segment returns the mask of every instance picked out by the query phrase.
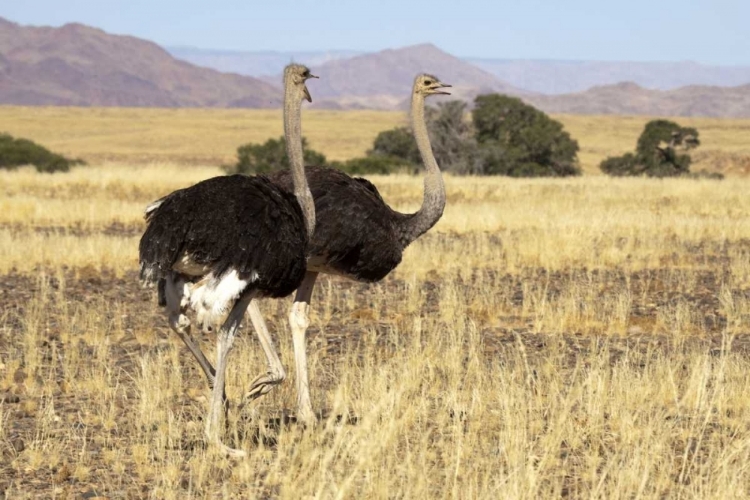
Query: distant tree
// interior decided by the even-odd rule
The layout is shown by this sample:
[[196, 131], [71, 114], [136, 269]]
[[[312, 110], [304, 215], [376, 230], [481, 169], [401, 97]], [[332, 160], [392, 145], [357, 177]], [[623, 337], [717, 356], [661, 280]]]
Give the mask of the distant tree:
[[413, 170], [413, 164], [402, 159], [391, 156], [374, 155], [376, 156], [369, 156], [353, 158], [343, 162], [332, 162], [330, 166], [341, 170], [352, 175], [379, 174], [389, 174], [405, 170]]
[[635, 154], [629, 153], [619, 157], [609, 157], [600, 164], [600, 169], [605, 173], [615, 176], [634, 176], [643, 175], [654, 177], [686, 176], [690, 174], [691, 156], [687, 153], [700, 145], [698, 130], [691, 127], [681, 127], [673, 121], [659, 119], [648, 122], [637, 142]]
[[478, 147], [471, 122], [467, 121], [466, 117], [468, 104], [462, 101], [454, 100], [438, 104], [428, 116], [427, 124], [433, 151], [437, 162], [443, 170], [460, 174], [477, 174], [481, 173], [479, 160]]
[[[248, 175], [268, 173], [283, 169], [289, 168], [289, 161], [286, 151], [285, 139], [282, 137], [278, 139], [269, 139], [263, 144], [248, 143], [237, 148], [237, 162], [233, 165], [223, 167], [230, 174], [239, 173]], [[324, 155], [308, 148], [306, 138], [302, 137], [303, 155], [305, 165], [312, 165], [323, 166], [327, 165], [327, 160]]]
[[578, 145], [563, 128], [561, 122], [551, 119], [548, 115], [516, 98], [498, 94], [480, 95], [476, 98], [472, 118], [478, 144], [481, 167], [481, 173], [493, 175], [507, 175], [516, 177], [537, 176], [571, 176], [580, 174], [577, 157]]
[[27, 165], [34, 165], [37, 171], [46, 173], [59, 172], [68, 172], [71, 166], [86, 163], [81, 160], [67, 158], [59, 154], [50, 151], [44, 147], [26, 139], [14, 138], [8, 134], [0, 133], [0, 168], [9, 169], [14, 169], [20, 166]]
[[410, 164], [416, 164], [420, 162], [421, 158], [411, 129], [407, 127], [399, 127], [381, 132], [375, 138], [372, 149], [367, 152], [367, 157], [377, 157], [394, 158]]
[[651, 153], [656, 149], [666, 146], [672, 148], [680, 147], [686, 150], [694, 149], [700, 145], [699, 136], [698, 132], [695, 128], [689, 127], [682, 127], [672, 121], [660, 119], [648, 122], [638, 140], [636, 149], [639, 154], [647, 154]]
[[[474, 138], [471, 123], [466, 120], [467, 103], [455, 100], [441, 103], [436, 107], [426, 107], [425, 118], [435, 158], [443, 171], [462, 173], [476, 173], [477, 146]], [[412, 130], [408, 127], [399, 127], [379, 133], [371, 150], [367, 152], [368, 157], [388, 157], [400, 160], [400, 167], [404, 162], [417, 168], [422, 162]]]
[[639, 175], [644, 173], [644, 167], [639, 164], [637, 156], [632, 153], [627, 153], [623, 155], [615, 157], [610, 157], [601, 162], [600, 169], [605, 173], [612, 176], [620, 176]]

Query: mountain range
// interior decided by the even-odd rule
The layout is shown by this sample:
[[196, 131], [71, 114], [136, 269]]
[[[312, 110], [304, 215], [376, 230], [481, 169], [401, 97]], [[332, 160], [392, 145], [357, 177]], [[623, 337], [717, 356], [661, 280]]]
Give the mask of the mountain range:
[[703, 86], [688, 86], [666, 91], [646, 89], [632, 82], [624, 82], [618, 84], [594, 87], [584, 92], [561, 95], [534, 95], [524, 99], [529, 103], [549, 113], [582, 114], [607, 114], [630, 115], [727, 117], [750, 117], [750, 84], [733, 87]]
[[596, 86], [610, 85], [622, 82], [632, 82], [642, 87], [658, 90], [673, 90], [681, 87], [694, 85], [715, 86], [738, 86], [750, 83], [750, 66], [723, 66], [707, 65], [689, 61], [673, 62], [669, 61], [649, 62], [615, 61], [508, 60], [467, 58], [465, 60], [481, 68], [506, 82], [529, 91], [547, 94], [560, 94], [581, 92]]
[[[130, 36], [114, 35], [80, 24], [67, 24], [59, 28], [24, 26], [0, 18], [0, 104], [43, 105], [176, 107], [236, 107], [257, 108], [281, 106], [280, 71], [291, 60], [306, 63], [322, 78], [310, 86], [316, 107], [335, 109], [403, 109], [408, 101], [408, 89], [416, 72], [430, 72], [454, 86], [453, 97], [470, 101], [479, 93], [498, 92], [517, 96], [547, 112], [585, 114], [636, 114], [670, 116], [750, 117], [750, 68], [705, 66], [692, 63], [614, 63], [464, 59], [448, 54], [430, 43], [364, 54], [351, 51], [300, 52], [234, 52], [179, 48], [164, 49], [154, 43]], [[682, 86], [683, 82], [712, 84]]]
[[282, 98], [278, 88], [252, 77], [231, 74], [197, 66], [174, 58], [166, 51], [154, 43], [133, 37], [108, 34], [101, 30], [80, 24], [67, 24], [59, 28], [22, 26], [0, 18], [0, 104], [100, 106], [191, 107], [278, 107]]
[[285, 52], [281, 51], [240, 51], [205, 49], [183, 46], [168, 46], [164, 48], [176, 58], [186, 61], [199, 66], [211, 68], [224, 72], [236, 73], [257, 78], [281, 73], [284, 67], [291, 62], [296, 62], [310, 66], [316, 66], [334, 60], [351, 58], [362, 54], [362, 52], [345, 50]]
[[[312, 73], [324, 76], [313, 85], [318, 107], [335, 108], [397, 109], [403, 107], [408, 94], [403, 89], [409, 89], [416, 74], [425, 72], [438, 75], [441, 80], [453, 85], [452, 93], [455, 98], [470, 100], [479, 93], [499, 92], [517, 96], [527, 95], [527, 92], [502, 82], [490, 74], [443, 51], [431, 44], [422, 44], [404, 48], [384, 50], [376, 53], [329, 61], [320, 65], [311, 65]], [[281, 75], [263, 78], [269, 82], [280, 81]]]
[[[479, 68], [512, 86], [526, 91], [547, 94], [561, 94], [582, 92], [596, 86], [610, 85], [622, 82], [632, 82], [649, 89], [670, 90], [692, 85], [723, 86], [738, 86], [750, 83], [750, 66], [722, 66], [701, 64], [693, 61], [657, 61], [649, 62], [627, 61], [586, 61], [499, 59], [463, 57], [463, 61]], [[208, 50], [189, 47], [165, 47], [175, 57], [198, 65], [255, 77], [261, 77], [279, 74], [287, 63], [294, 61], [313, 66], [318, 66], [327, 62], [359, 56], [366, 53], [345, 50], [290, 52]]]

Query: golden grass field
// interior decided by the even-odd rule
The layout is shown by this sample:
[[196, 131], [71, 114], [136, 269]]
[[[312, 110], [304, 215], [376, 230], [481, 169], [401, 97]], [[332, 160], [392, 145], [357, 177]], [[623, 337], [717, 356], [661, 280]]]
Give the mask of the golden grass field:
[[[222, 172], [217, 166], [187, 166], [173, 161], [210, 163], [226, 134], [241, 142], [253, 113], [237, 112], [234, 133], [221, 117], [233, 112], [205, 112], [217, 125], [205, 138], [183, 123], [204, 111], [132, 111], [149, 123], [122, 138], [127, 110], [76, 110], [78, 121], [65, 110], [43, 109], [50, 114], [47, 128], [34, 112], [23, 130], [20, 111], [9, 130], [93, 161], [66, 174], [41, 175], [28, 168], [0, 175], [0, 498], [314, 498], [714, 498], [747, 498], [750, 488], [750, 178], [731, 176], [723, 181], [627, 179], [586, 176], [569, 180], [446, 177], [448, 205], [439, 225], [406, 250], [402, 265], [381, 283], [370, 286], [323, 276], [314, 294], [308, 344], [313, 404], [322, 416], [319, 426], [303, 430], [289, 417], [296, 408], [291, 337], [286, 321], [289, 299], [261, 304], [289, 376], [283, 385], [246, 408], [232, 408], [227, 442], [248, 451], [248, 458], [237, 461], [219, 456], [201, 440], [208, 388], [195, 362], [170, 329], [152, 290], [140, 288], [137, 278], [137, 249], [144, 205], [166, 193]], [[266, 363], [251, 331], [243, 331], [229, 360], [228, 394], [236, 402]], [[304, 130], [314, 145], [333, 157], [360, 153], [370, 139], [343, 153], [355, 128], [377, 128], [356, 111], [335, 137], [315, 136], [316, 120], [334, 116], [306, 111]], [[635, 141], [641, 119], [573, 118], [565, 126], [623, 144]], [[371, 178], [394, 209], [415, 210], [421, 197], [421, 178], [401, 175]], [[746, 122], [709, 120], [700, 128], [706, 149], [714, 132], [724, 151], [742, 155]], [[87, 113], [115, 116], [119, 125], [94, 126]], [[374, 113], [386, 128], [402, 119], [395, 115]], [[273, 137], [260, 120], [255, 138]], [[211, 353], [213, 337], [200, 338]], [[597, 119], [615, 129], [595, 128]], [[170, 119], [180, 115], [185, 131]]]
[[[0, 130], [37, 141], [55, 151], [81, 158], [95, 164], [111, 161], [133, 164], [146, 164], [154, 162], [173, 162], [197, 165], [214, 165], [232, 163], [237, 147], [248, 142], [262, 142], [282, 135], [281, 111], [274, 110], [95, 108], [29, 107], [0, 106]], [[313, 149], [323, 152], [330, 160], [345, 160], [365, 153], [379, 132], [408, 123], [406, 114], [399, 112], [306, 110], [303, 131]], [[553, 115], [580, 144], [579, 159], [584, 173], [599, 174], [598, 164], [606, 157], [634, 150], [637, 139], [649, 117]], [[702, 144], [694, 154], [694, 170], [718, 171], [731, 175], [750, 175], [750, 120], [703, 118], [674, 118], [680, 125], [698, 127]]]

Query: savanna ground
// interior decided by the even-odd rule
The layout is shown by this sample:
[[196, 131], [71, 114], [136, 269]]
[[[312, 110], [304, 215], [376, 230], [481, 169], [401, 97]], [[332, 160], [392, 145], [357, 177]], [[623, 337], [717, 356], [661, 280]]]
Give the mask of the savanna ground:
[[[448, 206], [440, 224], [407, 250], [402, 265], [382, 283], [368, 286], [323, 276], [314, 295], [308, 348], [314, 408], [322, 413], [320, 426], [305, 430], [294, 423], [295, 391], [290, 333], [286, 321], [289, 299], [261, 304], [289, 375], [285, 384], [246, 408], [232, 407], [228, 441], [250, 453], [239, 462], [216, 455], [201, 442], [208, 389], [195, 362], [169, 328], [151, 290], [139, 287], [136, 268], [143, 206], [167, 192], [222, 172], [218, 168], [183, 165], [227, 161], [238, 143], [280, 135], [273, 111], [253, 129], [253, 119], [268, 112], [238, 112], [238, 120], [221, 121], [235, 112], [29, 109], [1, 108], [15, 117], [5, 129], [93, 163], [67, 174], [41, 175], [28, 169], [0, 174], [0, 491], [7, 498], [544, 498], [746, 498], [750, 493], [750, 181], [732, 173], [725, 181], [615, 179], [593, 176], [563, 180], [447, 178]], [[397, 114], [310, 112], [303, 127], [313, 146], [337, 160], [362, 153], [377, 132], [405, 119]], [[632, 148], [645, 119], [568, 117], [566, 124], [588, 155], [610, 155]], [[699, 128], [706, 152], [744, 161], [750, 139], [748, 121], [680, 120]], [[230, 358], [228, 393], [235, 403], [266, 364], [251, 331], [244, 332]], [[400, 211], [414, 210], [420, 198], [421, 181], [417, 176], [372, 177], [387, 201]], [[340, 129], [318, 136], [324, 122]], [[202, 336], [204, 348], [212, 351], [212, 337]], [[590, 136], [619, 142], [597, 144]], [[211, 114], [215, 129], [200, 120]], [[345, 147], [345, 138], [363, 134]]]
[[[37, 141], [56, 152], [85, 159], [91, 163], [118, 162], [130, 165], [163, 162], [196, 165], [217, 165], [234, 162], [237, 147], [248, 142], [260, 143], [270, 138], [279, 138], [283, 132], [280, 110], [160, 109], [124, 108], [70, 108], [56, 107], [38, 108], [6, 106], [0, 108], [0, 130]], [[344, 160], [363, 155], [380, 131], [409, 123], [403, 112], [304, 110], [303, 132], [312, 148], [324, 153], [330, 160]], [[580, 144], [579, 158], [583, 171], [588, 174], [599, 174], [599, 163], [608, 156], [619, 155], [635, 149], [636, 141], [650, 117], [553, 115]], [[674, 118], [681, 126], [697, 127], [702, 144], [693, 154], [694, 170], [718, 171], [730, 175], [750, 175], [750, 119]]]

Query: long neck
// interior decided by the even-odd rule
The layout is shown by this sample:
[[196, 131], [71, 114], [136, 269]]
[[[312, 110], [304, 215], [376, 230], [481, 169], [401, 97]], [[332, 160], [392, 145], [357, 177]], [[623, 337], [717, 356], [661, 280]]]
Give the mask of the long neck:
[[301, 126], [301, 100], [293, 92], [288, 84], [284, 99], [284, 130], [287, 153], [290, 161], [290, 166], [293, 179], [294, 193], [302, 210], [305, 220], [308, 238], [312, 239], [315, 228], [315, 210], [313, 198], [305, 174], [303, 154]]
[[446, 201], [445, 188], [441, 172], [433, 154], [424, 117], [424, 96], [415, 92], [412, 97], [411, 108], [412, 128], [425, 170], [423, 201], [422, 205], [418, 211], [404, 220], [401, 230], [402, 243], [406, 246], [415, 240], [435, 225], [443, 213]]

